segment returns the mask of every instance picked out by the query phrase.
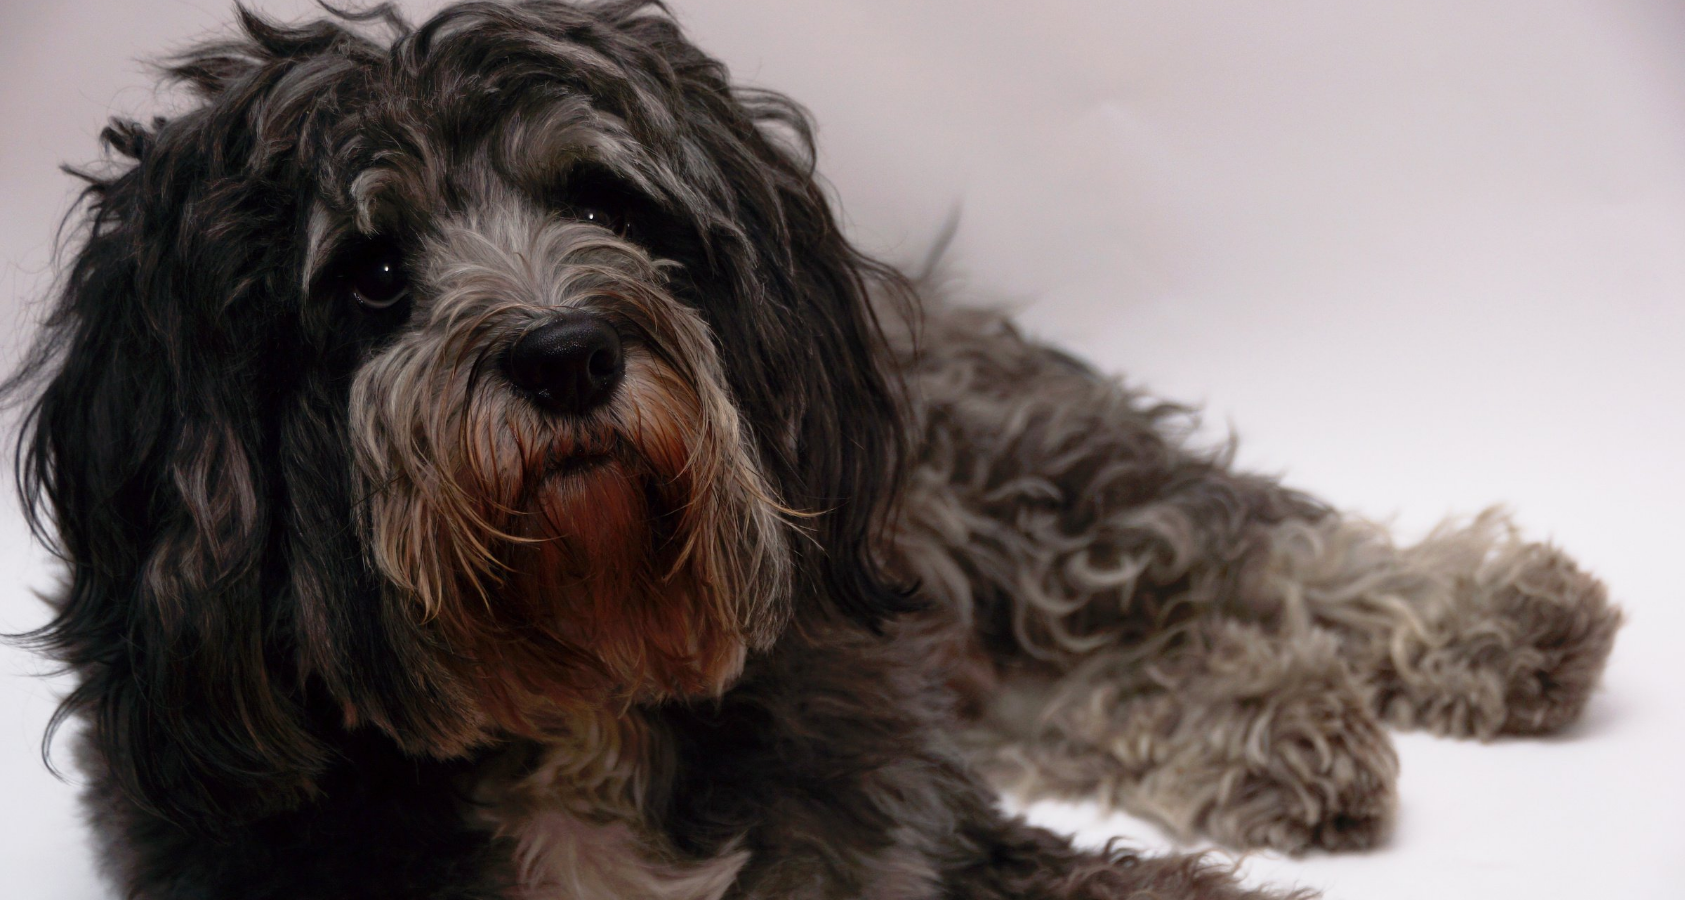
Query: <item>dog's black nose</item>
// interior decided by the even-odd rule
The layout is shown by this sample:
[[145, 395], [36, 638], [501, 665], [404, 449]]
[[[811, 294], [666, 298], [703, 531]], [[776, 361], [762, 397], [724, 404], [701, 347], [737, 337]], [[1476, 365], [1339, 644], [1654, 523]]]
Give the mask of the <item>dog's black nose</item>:
[[505, 364], [506, 373], [512, 382], [531, 393], [543, 403], [559, 411], [576, 414], [587, 412], [605, 402], [623, 377], [624, 359], [620, 338], [612, 326], [595, 315], [579, 310], [562, 310], [546, 323], [527, 332], [509, 350]]

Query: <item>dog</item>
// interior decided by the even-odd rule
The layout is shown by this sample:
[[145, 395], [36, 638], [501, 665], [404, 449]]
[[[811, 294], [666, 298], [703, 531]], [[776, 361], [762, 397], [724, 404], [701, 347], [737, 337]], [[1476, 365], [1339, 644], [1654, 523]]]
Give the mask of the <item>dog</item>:
[[1082, 850], [1001, 810], [995, 791], [1100, 797], [1185, 835], [1290, 852], [1367, 848], [1384, 838], [1395, 810], [1397, 766], [1387, 725], [1473, 738], [1555, 732], [1579, 716], [1621, 621], [1601, 582], [1491, 513], [1401, 548], [1382, 530], [1192, 445], [1187, 411], [1156, 401], [850, 247], [815, 177], [810, 125], [800, 108], [776, 94], [739, 89], [653, 2], [459, 4], [412, 28], [388, 8], [287, 27], [241, 11], [241, 36], [191, 50], [169, 69], [199, 103], [169, 120], [113, 122], [103, 137], [118, 159], [88, 179], [86, 227], [41, 338], [7, 393], [30, 398], [19, 478], [32, 519], [66, 564], [55, 617], [34, 639], [79, 678], [59, 715], [84, 723], [79, 756], [108, 878], [132, 898], [980, 898], [1265, 897], [1204, 857]]

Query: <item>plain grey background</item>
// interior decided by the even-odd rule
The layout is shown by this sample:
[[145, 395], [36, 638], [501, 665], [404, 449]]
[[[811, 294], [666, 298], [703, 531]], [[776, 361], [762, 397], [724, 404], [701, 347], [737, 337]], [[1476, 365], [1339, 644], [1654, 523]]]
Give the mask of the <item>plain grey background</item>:
[[[1685, 737], [1681, 592], [1685, 357], [1685, 8], [1678, 0], [1150, 0], [1021, 2], [679, 2], [680, 20], [744, 82], [784, 90], [810, 106], [821, 125], [822, 163], [858, 240], [892, 260], [916, 261], [953, 209], [962, 211], [952, 259], [968, 291], [1019, 307], [1025, 325], [1173, 398], [1203, 403], [1212, 439], [1241, 434], [1241, 460], [1415, 534], [1442, 516], [1506, 502], [1534, 536], [1560, 542], [1605, 578], [1631, 618], [1584, 725], [1559, 739], [1475, 745], [1402, 735], [1402, 819], [1390, 845], [1370, 855], [1247, 860], [1250, 878], [1322, 887], [1337, 898], [1678, 897], [1685, 893], [1685, 776], [1677, 762]], [[105, 116], [171, 109], [142, 64], [229, 20], [223, 2], [6, 0], [0, 14], [0, 350], [9, 367], [51, 279], [51, 236], [74, 188], [57, 163], [92, 160]], [[43, 663], [7, 647], [0, 665], [0, 896], [48, 900], [101, 896], [69, 784], [52, 779], [37, 757], [38, 738], [62, 683], [36, 677]], [[0, 518], [0, 630], [20, 631], [44, 620], [34, 593], [54, 577], [7, 503]], [[1096, 844], [1117, 833], [1154, 848], [1173, 845], [1152, 827], [1084, 805], [1038, 804], [1029, 814]], [[266, 0], [257, 7], [290, 18], [309, 4]], [[404, 5], [417, 18], [438, 4]]]

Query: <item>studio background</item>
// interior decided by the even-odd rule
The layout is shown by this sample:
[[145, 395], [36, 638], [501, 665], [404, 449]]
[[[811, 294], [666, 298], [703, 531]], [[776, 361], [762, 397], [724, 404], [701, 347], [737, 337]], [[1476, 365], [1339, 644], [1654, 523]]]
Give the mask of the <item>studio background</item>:
[[[1685, 877], [1685, 700], [1685, 609], [1682, 598], [1685, 413], [1685, 53], [1685, 5], [1667, 0], [1276, 0], [1057, 0], [1042, 3], [693, 1], [674, 4], [695, 41], [727, 62], [738, 82], [780, 89], [809, 106], [820, 124], [821, 164], [858, 242], [891, 260], [914, 264], [956, 210], [961, 224], [949, 256], [958, 290], [1019, 309], [1024, 325], [1165, 396], [1204, 405], [1208, 441], [1239, 433], [1241, 462], [1416, 535], [1442, 516], [1505, 502], [1534, 537], [1556, 541], [1603, 578], [1628, 614], [1604, 684], [1581, 725], [1559, 738], [1480, 745], [1401, 734], [1401, 820], [1388, 846], [1368, 855], [1247, 858], [1252, 879], [1324, 888], [1331, 898], [1680, 897]], [[109, 114], [146, 117], [175, 107], [142, 64], [226, 24], [233, 8], [217, 0], [5, 0], [0, 22], [0, 361], [14, 365], [52, 280], [52, 235], [76, 188], [55, 166], [96, 160], [96, 135]], [[7, 646], [0, 664], [0, 895], [47, 900], [103, 897], [74, 801], [78, 781], [64, 741], [56, 755], [68, 784], [43, 769], [38, 741], [63, 684], [29, 653]], [[0, 508], [0, 631], [39, 626], [54, 572], [8, 499]], [[1160, 850], [1172, 843], [1151, 826], [1082, 805], [1038, 804], [1031, 816], [1096, 844], [1115, 834]], [[286, 18], [312, 13], [309, 3], [263, 0], [255, 8]], [[415, 20], [438, 6], [403, 4]]]

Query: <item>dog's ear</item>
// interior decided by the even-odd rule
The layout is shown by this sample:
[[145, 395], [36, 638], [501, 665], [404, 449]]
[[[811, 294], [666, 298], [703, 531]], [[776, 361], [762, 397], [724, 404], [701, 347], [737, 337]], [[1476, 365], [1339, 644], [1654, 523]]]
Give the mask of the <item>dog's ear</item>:
[[[55, 617], [33, 640], [81, 676], [54, 723], [80, 715], [103, 789], [119, 791], [136, 806], [188, 828], [258, 816], [315, 795], [317, 778], [334, 760], [324, 735], [359, 723], [377, 724], [415, 750], [464, 745], [476, 731], [459, 688], [420, 647], [417, 623], [373, 602], [379, 591], [353, 537], [345, 393], [360, 349], [352, 329], [330, 315], [311, 316], [300, 275], [309, 242], [307, 207], [321, 168], [321, 135], [385, 50], [329, 19], [286, 29], [241, 10], [242, 37], [202, 46], [177, 59], [168, 74], [198, 91], [201, 104], [171, 120], [114, 123], [101, 136], [114, 159], [110, 173], [86, 174], [82, 241], [64, 274], [56, 305], [26, 363], [0, 391], [0, 399], [36, 392], [19, 439], [18, 484], [37, 534], [55, 546], [67, 569]], [[400, 26], [388, 7], [363, 15]]]
[[67, 571], [55, 619], [34, 638], [82, 677], [58, 716], [83, 715], [86, 741], [107, 772], [98, 790], [118, 790], [137, 806], [184, 826], [242, 816], [297, 802], [325, 762], [324, 749], [311, 735], [299, 680], [285, 651], [290, 626], [274, 508], [278, 484], [263, 462], [275, 436], [263, 433], [267, 404], [284, 390], [269, 362], [277, 351], [270, 313], [285, 268], [267, 258], [289, 226], [254, 210], [221, 208], [246, 202], [225, 171], [241, 150], [204, 120], [227, 112], [211, 109], [189, 113], [200, 121], [112, 124], [103, 140], [125, 160], [110, 177], [88, 176], [86, 234], [32, 358], [7, 387], [12, 393], [41, 385], [20, 437], [19, 484], [38, 534], [52, 533]]
[[[911, 607], [910, 592], [884, 574], [879, 547], [907, 454], [900, 382], [891, 369], [875, 309], [906, 311], [911, 305], [909, 285], [899, 274], [859, 253], [846, 240], [815, 173], [813, 133], [806, 111], [778, 93], [731, 88], [725, 68], [689, 43], [671, 20], [636, 3], [607, 7], [617, 26], [657, 58], [646, 71], [669, 73], [668, 107], [683, 111], [682, 138], [702, 151], [672, 164], [691, 188], [721, 192], [713, 201], [732, 227], [713, 229], [710, 285], [702, 304], [718, 340], [725, 371], [786, 504], [808, 513], [815, 540], [798, 543], [822, 583], [810, 586], [848, 615], [875, 629], [884, 617]], [[712, 171], [684, 171], [690, 160], [703, 160]]]
[[826, 575], [825, 593], [845, 613], [875, 630], [883, 618], [915, 607], [908, 587], [894, 583], [881, 567], [883, 541], [909, 453], [905, 426], [903, 385], [892, 367], [878, 314], [908, 315], [912, 290], [901, 274], [861, 254], [846, 241], [814, 172], [814, 149], [805, 112], [778, 94], [736, 91], [735, 98], [756, 122], [757, 138], [749, 141], [772, 192], [740, 196], [756, 258], [773, 263], [763, 268], [763, 306], [746, 319], [762, 334], [762, 358], [737, 361], [748, 368], [734, 373], [739, 393], [752, 408], [776, 410], [780, 430], [761, 436], [781, 454], [775, 466], [792, 486], [785, 498], [800, 508], [816, 512], [816, 563]]

